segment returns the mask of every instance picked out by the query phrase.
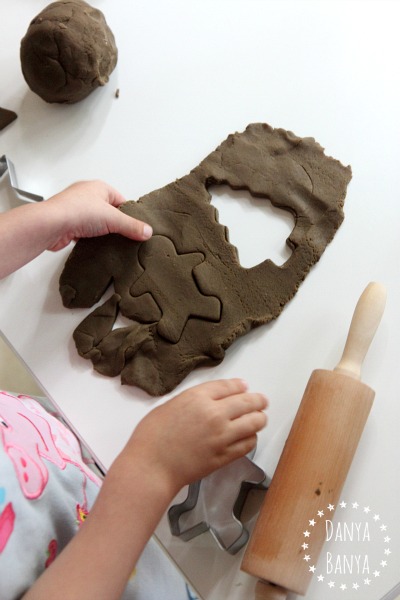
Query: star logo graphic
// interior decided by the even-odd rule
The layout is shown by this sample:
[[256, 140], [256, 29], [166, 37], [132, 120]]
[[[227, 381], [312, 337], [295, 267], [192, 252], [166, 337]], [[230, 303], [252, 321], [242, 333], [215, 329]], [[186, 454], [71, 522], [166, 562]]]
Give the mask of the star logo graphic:
[[[319, 518], [312, 518], [308, 520], [309, 527], [303, 532], [303, 536], [311, 539], [306, 543], [302, 543], [303, 552], [307, 550], [311, 554], [304, 554], [303, 559], [307, 563], [308, 572], [315, 574], [316, 570], [320, 573], [316, 575], [316, 580], [320, 583], [324, 582], [330, 589], [335, 588], [342, 591], [351, 590], [358, 592], [362, 585], [370, 586], [374, 579], [381, 577], [381, 571], [377, 567], [373, 572], [373, 569], [379, 565], [381, 569], [387, 567], [388, 562], [385, 558], [392, 554], [391, 550], [388, 546], [391, 539], [386, 533], [388, 526], [381, 523], [381, 517], [379, 513], [374, 513], [369, 505], [359, 504], [357, 501], [353, 502], [347, 502], [343, 500], [337, 503], [336, 508], [348, 509], [351, 507], [355, 510], [359, 510], [359, 516], [362, 510], [365, 527], [370, 526], [372, 521], [378, 533], [382, 532], [382, 534], [373, 537], [374, 546], [378, 542], [383, 543], [383, 538], [386, 545], [383, 549], [385, 555], [384, 559], [369, 565], [368, 570], [368, 577], [352, 580], [346, 580], [354, 571], [342, 571], [340, 566], [340, 577], [337, 575], [338, 571], [335, 571], [335, 580], [329, 578], [333, 572], [326, 564], [326, 579], [323, 573], [324, 568], [320, 566], [320, 561], [317, 565], [309, 564], [313, 553], [312, 547], [313, 541], [314, 529], [317, 530], [325, 525], [323, 517], [326, 518], [326, 523], [328, 526], [328, 519], [333, 517], [324, 517], [326, 509], [331, 512], [335, 510], [335, 504], [329, 503], [324, 510], [315, 511]], [[342, 535], [343, 527], [347, 527], [347, 522], [342, 523], [342, 519], [346, 520], [346, 516], [340, 518], [340, 528], [337, 538], [333, 540], [334, 542], [343, 541]], [[337, 548], [338, 559], [339, 561], [339, 551], [344, 557], [346, 553], [342, 546], [340, 552]], [[334, 553], [328, 561], [331, 568], [333, 566], [332, 557]], [[357, 540], [349, 539], [344, 540], [347, 544]], [[368, 534], [368, 541], [372, 541]], [[347, 556], [351, 551], [349, 547]], [[345, 594], [341, 597], [345, 600]], [[357, 600], [353, 596], [351, 600]], [[360, 529], [362, 524], [360, 523]]]

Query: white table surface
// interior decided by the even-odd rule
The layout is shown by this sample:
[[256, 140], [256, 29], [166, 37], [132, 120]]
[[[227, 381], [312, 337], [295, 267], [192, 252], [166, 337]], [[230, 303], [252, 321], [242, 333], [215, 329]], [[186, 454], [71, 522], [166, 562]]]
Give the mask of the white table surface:
[[[77, 179], [103, 178], [133, 200], [184, 175], [232, 132], [244, 130], [248, 123], [261, 121], [291, 130], [298, 136], [313, 136], [326, 149], [326, 153], [352, 166], [353, 174], [346, 199], [344, 224], [276, 322], [255, 330], [234, 343], [220, 366], [193, 372], [175, 391], [211, 378], [238, 376], [246, 378], [252, 389], [262, 390], [270, 397], [269, 426], [260, 436], [256, 461], [271, 475], [312, 369], [333, 367], [340, 356], [355, 302], [368, 282], [376, 279], [388, 286], [387, 310], [364, 365], [363, 380], [376, 390], [376, 399], [342, 497], [373, 509], [389, 527], [391, 554], [380, 576], [358, 591], [331, 589], [314, 578], [306, 598], [378, 600], [399, 581], [400, 554], [400, 453], [398, 432], [400, 420], [400, 293], [399, 276], [400, 174], [399, 163], [400, 117], [399, 37], [400, 3], [395, 1], [215, 0], [94, 0], [92, 4], [104, 11], [119, 46], [119, 62], [107, 85], [79, 104], [68, 106], [48, 105], [27, 89], [19, 66], [19, 43], [30, 21], [48, 2], [41, 0], [1, 0], [0, 105], [18, 112], [18, 120], [0, 133], [0, 154], [6, 153], [16, 166], [20, 187], [48, 197]], [[102, 463], [108, 468], [141, 417], [165, 398], [152, 399], [140, 390], [94, 373], [90, 362], [77, 357], [71, 332], [89, 311], [63, 309], [57, 282], [69, 249], [56, 254], [47, 253], [0, 283], [0, 330], [50, 396], [58, 405]], [[208, 533], [188, 543], [171, 537], [164, 519], [157, 532], [163, 544], [206, 600], [250, 599], [255, 580], [239, 571], [241, 552], [235, 558], [220, 550]], [[232, 241], [241, 251], [242, 260], [258, 262], [260, 222], [270, 238], [277, 230], [279, 240], [263, 252], [280, 254], [290, 227], [287, 218], [272, 227], [259, 206], [240, 214], [241, 204], [233, 201], [221, 207], [221, 220], [230, 227]], [[0, 185], [1, 211], [18, 204], [4, 179]], [[348, 584], [352, 575], [338, 575]], [[352, 519], [350, 507], [342, 519]]]

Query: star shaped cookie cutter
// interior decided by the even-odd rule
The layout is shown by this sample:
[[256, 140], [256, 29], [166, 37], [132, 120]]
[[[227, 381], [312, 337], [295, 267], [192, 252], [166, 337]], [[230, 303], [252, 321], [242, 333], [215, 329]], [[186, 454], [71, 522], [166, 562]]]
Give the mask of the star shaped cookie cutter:
[[14, 191], [14, 192], [18, 199], [27, 202], [39, 202], [45, 200], [42, 196], [23, 190], [18, 187], [16, 172], [14, 165], [10, 159], [6, 155], [0, 156], [0, 181], [4, 175], [8, 172], [10, 184]]
[[168, 512], [168, 517], [171, 533], [185, 541], [189, 540], [207, 531], [211, 533], [220, 548], [233, 555], [237, 553], [246, 543], [249, 537], [249, 533], [240, 519], [241, 513], [250, 489], [268, 489], [270, 479], [261, 468], [252, 461], [254, 451], [250, 455], [243, 457], [216, 471], [205, 478], [189, 485], [186, 499], [181, 503], [171, 506]]

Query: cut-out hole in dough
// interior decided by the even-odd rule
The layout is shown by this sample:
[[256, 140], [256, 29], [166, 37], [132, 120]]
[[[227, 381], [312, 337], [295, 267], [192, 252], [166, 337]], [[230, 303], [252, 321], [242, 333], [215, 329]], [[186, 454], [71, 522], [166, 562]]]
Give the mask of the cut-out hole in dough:
[[214, 185], [207, 188], [212, 198], [211, 202], [218, 211], [218, 221], [229, 229], [229, 242], [237, 248], [241, 267], [250, 268], [268, 259], [272, 260], [275, 264], [280, 266], [286, 262], [291, 255], [291, 251], [286, 242], [295, 225], [291, 212], [274, 207], [268, 199], [254, 197], [245, 190], [233, 190], [227, 185]]
[[131, 320], [123, 315], [119, 311], [115, 322], [113, 325], [112, 330], [120, 329], [122, 328], [131, 327], [132, 325], [132, 320]]

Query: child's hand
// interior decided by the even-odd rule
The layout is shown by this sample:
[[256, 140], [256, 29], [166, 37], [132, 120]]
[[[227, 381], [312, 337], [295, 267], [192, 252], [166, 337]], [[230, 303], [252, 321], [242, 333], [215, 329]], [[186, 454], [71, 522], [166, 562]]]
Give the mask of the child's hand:
[[248, 392], [246, 383], [238, 378], [209, 382], [189, 389], [152, 411], [140, 422], [122, 454], [132, 457], [132, 460], [142, 461], [154, 478], [160, 477], [168, 482], [176, 492], [185, 485], [202, 478], [213, 471], [250, 452], [256, 444], [256, 433], [266, 425], [267, 417], [263, 411], [267, 406], [267, 400], [263, 394]]
[[[121, 598], [124, 588], [143, 549], [169, 504], [182, 486], [205, 476], [214, 470], [247, 453], [254, 447], [257, 432], [266, 425], [266, 416], [262, 411], [268, 404], [263, 394], [248, 393], [246, 384], [240, 378], [210, 382], [191, 388], [149, 413], [139, 424], [125, 448], [110, 468], [98, 497], [83, 526], [78, 533], [24, 596], [28, 600], [75, 598], [104, 598], [115, 600]], [[65, 580], [61, 589], [60, 580], [63, 576]], [[73, 575], [64, 577], [67, 572]]]
[[39, 255], [45, 250], [61, 250], [73, 240], [83, 237], [93, 237], [113, 233], [117, 233], [132, 239], [142, 241], [151, 237], [153, 231], [150, 226], [123, 213], [118, 208], [125, 200], [119, 193], [106, 183], [99, 181], [78, 182], [43, 202], [25, 204], [4, 213], [0, 214], [0, 279], [18, 269]]
[[47, 201], [47, 206], [58, 212], [58, 222], [63, 222], [63, 227], [58, 237], [48, 249], [54, 251], [62, 249], [69, 244], [72, 240], [84, 237], [93, 237], [113, 233], [118, 233], [132, 239], [141, 241], [150, 238], [152, 234], [152, 230], [150, 226], [123, 213], [116, 209], [126, 201], [119, 192], [104, 182], [100, 181], [81, 181], [70, 186]]

